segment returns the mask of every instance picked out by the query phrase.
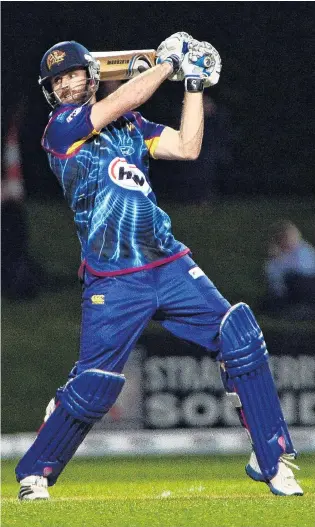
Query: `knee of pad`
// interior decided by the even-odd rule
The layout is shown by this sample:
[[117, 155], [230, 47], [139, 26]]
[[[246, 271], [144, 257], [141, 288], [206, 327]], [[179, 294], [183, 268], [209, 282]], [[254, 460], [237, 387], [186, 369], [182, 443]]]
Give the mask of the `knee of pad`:
[[220, 351], [217, 359], [223, 362], [230, 377], [234, 377], [255, 371], [260, 365], [268, 360], [268, 354], [262, 331], [257, 322], [253, 313], [247, 304], [241, 302], [231, 307], [222, 320], [220, 327]]
[[96, 369], [90, 369], [80, 374], [69, 382], [65, 387], [60, 396], [60, 403], [69, 413], [74, 418], [87, 423], [93, 423], [103, 417], [109, 410], [115, 402], [123, 387], [125, 380], [124, 375], [111, 372], [106, 372]]

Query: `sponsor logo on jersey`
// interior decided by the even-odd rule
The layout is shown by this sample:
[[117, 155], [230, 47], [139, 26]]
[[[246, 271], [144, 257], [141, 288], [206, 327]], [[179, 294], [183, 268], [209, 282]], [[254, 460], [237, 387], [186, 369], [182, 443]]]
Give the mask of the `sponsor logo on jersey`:
[[98, 294], [100, 295], [93, 295], [91, 298], [92, 304], [102, 305], [105, 304], [105, 298], [103, 294]]
[[48, 55], [47, 62], [47, 66], [49, 70], [51, 69], [54, 64], [58, 64], [62, 62], [64, 59], [66, 55], [67, 54], [63, 51], [59, 50], [56, 50], [54, 51]]
[[147, 181], [143, 172], [139, 169], [133, 164], [128, 163], [125, 158], [115, 157], [111, 162], [108, 168], [109, 175], [112, 181], [117, 185], [123, 188], [134, 191], [139, 191], [147, 196], [152, 190]]
[[81, 112], [82, 108], [83, 107], [78, 107], [80, 108], [77, 108], [71, 112], [71, 113], [67, 118], [66, 120], [69, 124], [73, 119], [73, 118]]
[[190, 275], [191, 275], [193, 279], [196, 279], [200, 277], [205, 275], [205, 274], [198, 266], [194, 267], [188, 271]]

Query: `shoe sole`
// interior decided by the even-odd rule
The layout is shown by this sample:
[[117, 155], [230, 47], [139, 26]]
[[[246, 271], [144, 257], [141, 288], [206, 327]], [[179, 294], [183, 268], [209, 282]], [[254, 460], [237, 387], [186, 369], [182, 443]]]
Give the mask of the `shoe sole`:
[[305, 494], [302, 492], [296, 492], [292, 494], [286, 494], [278, 490], [271, 485], [271, 483], [266, 482], [263, 478], [263, 476], [256, 471], [249, 465], [249, 464], [245, 466], [245, 471], [248, 476], [253, 480], [257, 482], [259, 482], [266, 483], [273, 494], [279, 496], [284, 496], [286, 497], [291, 496], [302, 496]]
[[49, 496], [45, 495], [47, 496], [37, 495], [36, 497], [32, 497], [35, 493], [31, 489], [27, 488], [23, 487], [25, 488], [21, 488], [20, 493], [19, 491], [18, 497], [19, 501], [29, 501], [44, 500], [48, 500], [49, 498]]
[[279, 491], [272, 486], [272, 485], [267, 483], [268, 486], [270, 490], [274, 495], [279, 496], [287, 497], [294, 496], [303, 496], [303, 492], [297, 492], [290, 494], [286, 494], [280, 491]]
[[25, 496], [22, 496], [18, 495], [19, 502], [20, 501], [31, 501], [44, 500], [48, 500], [51, 498], [49, 497], [39, 496], [31, 498], [26, 497], [31, 495], [29, 495], [29, 494]]

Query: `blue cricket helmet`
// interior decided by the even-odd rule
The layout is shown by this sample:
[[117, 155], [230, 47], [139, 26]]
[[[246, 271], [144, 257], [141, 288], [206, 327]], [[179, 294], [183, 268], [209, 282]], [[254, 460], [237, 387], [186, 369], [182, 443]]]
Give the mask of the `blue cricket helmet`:
[[100, 67], [99, 63], [84, 46], [74, 41], [65, 41], [56, 44], [49, 49], [44, 55], [41, 61], [39, 83], [49, 104], [54, 107], [60, 103], [54, 94], [51, 90], [51, 80], [52, 78], [69, 70], [79, 68], [86, 68], [88, 75], [88, 80], [92, 81], [94, 94], [98, 87], [100, 76]]

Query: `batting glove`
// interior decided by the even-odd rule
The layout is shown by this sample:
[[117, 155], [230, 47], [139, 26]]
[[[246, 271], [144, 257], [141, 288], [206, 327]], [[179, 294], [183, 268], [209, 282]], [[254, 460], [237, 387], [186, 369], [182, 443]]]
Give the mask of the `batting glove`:
[[203, 89], [215, 85], [219, 80], [222, 65], [220, 56], [216, 49], [208, 42], [200, 42], [192, 38], [188, 43], [188, 52], [184, 57], [180, 70], [177, 74], [185, 83], [185, 90], [191, 92], [203, 91]]
[[184, 32], [177, 32], [169, 37], [158, 46], [157, 53], [156, 64], [160, 64], [164, 62], [170, 62], [173, 66], [173, 72], [169, 80], [182, 80], [173, 78], [174, 74], [176, 74], [179, 70], [183, 61], [185, 54], [188, 50], [188, 42], [193, 39], [188, 33]]

